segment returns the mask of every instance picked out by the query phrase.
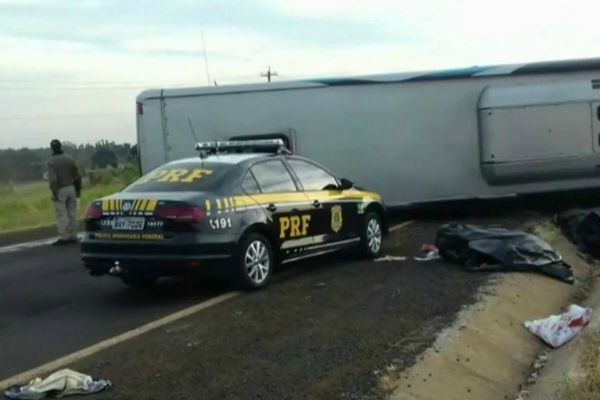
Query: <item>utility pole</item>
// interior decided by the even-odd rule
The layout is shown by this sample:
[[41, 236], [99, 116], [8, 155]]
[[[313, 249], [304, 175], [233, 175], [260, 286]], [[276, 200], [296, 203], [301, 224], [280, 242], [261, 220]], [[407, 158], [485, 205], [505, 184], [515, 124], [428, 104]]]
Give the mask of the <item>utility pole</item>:
[[272, 76], [278, 76], [278, 74], [276, 71], [272, 71], [270, 66], [268, 66], [268, 68], [266, 72], [263, 72], [259, 75], [262, 77], [266, 77], [268, 82], [270, 83], [271, 81]]

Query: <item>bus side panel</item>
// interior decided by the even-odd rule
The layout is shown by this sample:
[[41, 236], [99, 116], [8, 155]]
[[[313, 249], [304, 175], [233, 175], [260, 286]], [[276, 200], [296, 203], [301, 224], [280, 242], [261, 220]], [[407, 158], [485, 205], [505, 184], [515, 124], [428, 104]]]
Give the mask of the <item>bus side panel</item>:
[[187, 122], [189, 117], [199, 140], [227, 139], [231, 137], [295, 130], [298, 154], [311, 158], [330, 168], [339, 176], [354, 180], [358, 185], [381, 193], [387, 205], [395, 205], [469, 198], [492, 198], [525, 193], [595, 186], [600, 183], [598, 178], [579, 177], [575, 179], [493, 186], [487, 182], [481, 172], [478, 114], [478, 100], [485, 86], [553, 82], [558, 80], [589, 79], [596, 71], [563, 74], [459, 79], [435, 81], [355, 85], [335, 85], [322, 87], [224, 94], [206, 94], [168, 97], [166, 109], [170, 159], [194, 156], [193, 137]]

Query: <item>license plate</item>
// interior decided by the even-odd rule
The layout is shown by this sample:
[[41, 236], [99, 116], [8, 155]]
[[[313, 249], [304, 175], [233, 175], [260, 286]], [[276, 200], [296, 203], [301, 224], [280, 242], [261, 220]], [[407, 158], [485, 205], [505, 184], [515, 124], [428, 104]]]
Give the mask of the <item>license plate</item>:
[[112, 220], [111, 226], [113, 230], [143, 230], [145, 223], [145, 217], [117, 217]]

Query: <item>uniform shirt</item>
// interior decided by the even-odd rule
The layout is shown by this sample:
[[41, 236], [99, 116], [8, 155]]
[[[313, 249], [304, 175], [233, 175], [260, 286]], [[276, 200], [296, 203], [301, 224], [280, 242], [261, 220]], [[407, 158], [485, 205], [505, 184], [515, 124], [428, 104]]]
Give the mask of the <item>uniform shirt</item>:
[[54, 154], [47, 164], [50, 189], [55, 193], [58, 189], [72, 185], [79, 179], [79, 172], [76, 164], [72, 157], [66, 154]]

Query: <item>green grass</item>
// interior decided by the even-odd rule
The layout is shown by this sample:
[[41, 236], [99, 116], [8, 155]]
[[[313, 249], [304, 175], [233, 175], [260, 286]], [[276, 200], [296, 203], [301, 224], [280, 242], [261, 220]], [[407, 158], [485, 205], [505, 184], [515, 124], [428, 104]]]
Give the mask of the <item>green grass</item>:
[[[47, 182], [38, 182], [16, 185], [12, 188], [0, 186], [0, 233], [3, 233], [49, 225], [55, 223], [54, 208]], [[93, 200], [117, 192], [137, 177], [135, 170], [128, 168], [124, 171], [107, 171], [102, 173], [101, 179], [97, 179], [98, 183], [92, 186], [83, 188], [78, 211], [80, 216], [84, 215], [87, 207]]]

